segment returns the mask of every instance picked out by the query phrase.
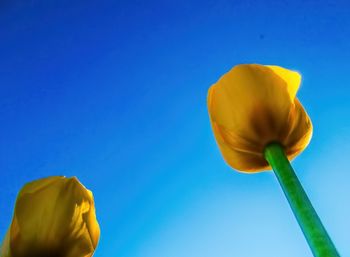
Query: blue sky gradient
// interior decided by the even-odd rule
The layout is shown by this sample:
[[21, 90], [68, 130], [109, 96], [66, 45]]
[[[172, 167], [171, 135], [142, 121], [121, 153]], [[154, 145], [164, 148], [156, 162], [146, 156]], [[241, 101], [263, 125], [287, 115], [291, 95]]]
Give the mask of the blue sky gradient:
[[28, 181], [52, 175], [77, 176], [94, 194], [102, 235], [95, 256], [144, 257], [277, 257], [312, 256], [273, 173], [267, 172], [251, 175], [236, 172], [224, 163], [211, 132], [206, 105], [206, 98], [208, 87], [233, 66], [240, 63], [274, 64], [299, 71], [304, 76], [298, 95], [314, 123], [314, 133], [310, 145], [293, 163], [299, 177], [342, 256], [350, 256], [349, 238], [350, 220], [350, 175], [348, 161], [350, 135], [349, 68], [350, 21], [347, 1], [198, 1], [192, 0], [166, 1], [67, 1], [8, 0], [0, 2], [0, 173], [0, 236], [4, 235], [10, 223], [17, 192]]

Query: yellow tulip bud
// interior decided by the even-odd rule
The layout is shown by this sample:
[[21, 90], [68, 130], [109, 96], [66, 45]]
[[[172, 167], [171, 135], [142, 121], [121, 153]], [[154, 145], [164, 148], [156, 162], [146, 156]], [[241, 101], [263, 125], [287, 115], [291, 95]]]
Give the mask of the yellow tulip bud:
[[18, 195], [16, 202], [12, 223], [5, 238], [1, 251], [1, 257], [91, 257], [93, 254], [98, 242], [100, 234], [100, 229], [95, 214], [94, 202], [92, 193], [83, 186], [75, 177], [69, 178], [55, 176], [34, 181], [27, 184], [22, 188]]
[[266, 66], [254, 64], [245, 64], [236, 66], [223, 76], [208, 91], [208, 107], [212, 128], [218, 145], [226, 162], [234, 169], [246, 172], [255, 172], [265, 170], [270, 168], [264, 157], [264, 150], [267, 144], [274, 142], [281, 144], [290, 160], [302, 151], [308, 144], [312, 135], [312, 125], [309, 117], [296, 97], [297, 92], [302, 78], [299, 73], [276, 66]]

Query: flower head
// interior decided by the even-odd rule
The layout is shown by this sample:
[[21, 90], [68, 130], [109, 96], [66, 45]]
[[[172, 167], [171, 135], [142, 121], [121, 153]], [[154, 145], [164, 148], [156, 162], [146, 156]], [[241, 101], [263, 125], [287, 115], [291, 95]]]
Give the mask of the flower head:
[[266, 66], [254, 64], [244, 64], [236, 66], [223, 76], [208, 91], [208, 108], [213, 131], [219, 147], [226, 162], [235, 169], [246, 172], [255, 172], [265, 170], [270, 167], [264, 157], [264, 150], [267, 144], [274, 142], [279, 143], [283, 146], [289, 159], [295, 158], [309, 143], [312, 133], [312, 125], [309, 117], [296, 97], [297, 92], [302, 78], [299, 73], [277, 66]]
[[57, 177], [50, 177], [34, 181], [27, 184], [22, 188], [17, 198], [12, 223], [5, 238], [1, 251], [1, 257], [91, 257], [97, 245], [100, 234], [100, 229], [95, 214], [94, 202], [92, 193], [83, 186], [75, 177], [71, 178]]

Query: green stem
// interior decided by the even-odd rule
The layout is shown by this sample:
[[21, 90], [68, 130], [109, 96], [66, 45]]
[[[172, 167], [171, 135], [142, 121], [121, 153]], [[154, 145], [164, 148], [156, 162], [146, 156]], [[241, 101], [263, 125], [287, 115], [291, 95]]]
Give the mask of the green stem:
[[287, 158], [281, 145], [274, 143], [267, 145], [264, 152], [265, 158], [273, 169], [298, 222], [315, 257], [338, 257], [340, 256], [337, 251], [331, 240], [306, 194], [294, 171]]

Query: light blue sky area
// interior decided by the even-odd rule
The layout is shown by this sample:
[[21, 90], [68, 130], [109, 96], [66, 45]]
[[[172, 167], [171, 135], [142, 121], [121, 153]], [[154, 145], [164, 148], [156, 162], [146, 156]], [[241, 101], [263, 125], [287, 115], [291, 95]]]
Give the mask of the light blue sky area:
[[23, 1], [3, 1], [0, 5], [0, 148], [0, 234], [4, 235], [10, 222], [17, 191], [28, 181], [51, 175], [77, 176], [94, 194], [102, 235], [95, 256], [144, 257], [311, 257], [311, 253], [272, 172], [249, 175], [236, 172], [224, 163], [213, 137], [207, 114], [206, 98], [208, 87], [233, 66], [240, 63], [274, 64], [299, 71], [304, 76], [298, 95], [314, 123], [314, 133], [310, 145], [293, 163], [299, 177], [342, 256], [350, 256], [349, 238], [350, 220], [350, 177], [348, 155], [350, 151], [349, 86], [350, 33], [349, 4], [345, 1], [155, 1]]

